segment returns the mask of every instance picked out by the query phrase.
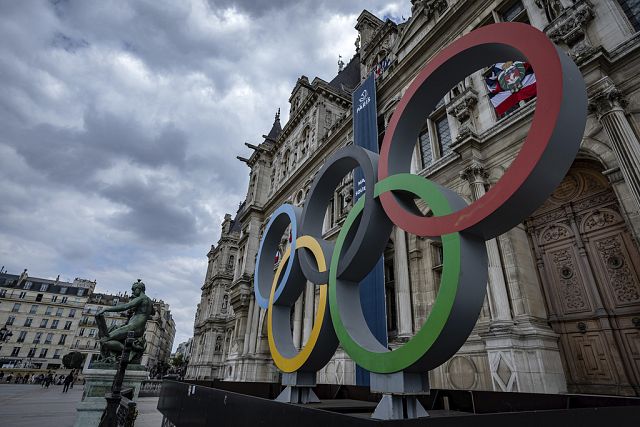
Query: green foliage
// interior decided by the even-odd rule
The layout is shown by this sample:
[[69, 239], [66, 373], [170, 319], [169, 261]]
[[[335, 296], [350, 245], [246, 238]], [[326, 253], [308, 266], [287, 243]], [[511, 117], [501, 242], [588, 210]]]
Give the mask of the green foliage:
[[83, 366], [86, 355], [82, 353], [78, 352], [71, 352], [62, 357], [62, 361], [65, 368], [70, 369], [79, 369]]
[[176, 356], [171, 359], [171, 365], [175, 367], [179, 368], [185, 365], [186, 363], [186, 359], [185, 361], [182, 353], [178, 353]]

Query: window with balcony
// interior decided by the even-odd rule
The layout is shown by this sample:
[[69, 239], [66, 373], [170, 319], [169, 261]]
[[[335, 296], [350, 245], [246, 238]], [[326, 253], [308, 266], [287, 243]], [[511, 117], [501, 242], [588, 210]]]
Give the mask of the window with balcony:
[[56, 349], [54, 354], [53, 359], [59, 359], [60, 357], [61, 351], [60, 349]]
[[53, 307], [49, 306], [47, 306], [45, 311], [45, 315], [51, 315], [52, 313]]
[[37, 302], [41, 302], [43, 298], [43, 294], [39, 293], [38, 295], [37, 293], [36, 300]]
[[63, 313], [63, 308], [58, 308], [55, 315], [58, 317], [61, 317]]
[[66, 335], [62, 334], [59, 340], [58, 346], [59, 345], [64, 345], [66, 340]]
[[48, 333], [45, 339], [45, 344], [51, 344], [53, 337], [54, 334], [52, 333]]
[[30, 347], [27, 357], [32, 358], [30, 357], [35, 357], [36, 349], [35, 347], [31, 348]]
[[44, 349], [41, 349], [39, 356], [39, 358], [46, 358], [48, 350], [47, 348], [42, 348]]
[[74, 316], [75, 318], [76, 310], [77, 309], [70, 309], [68, 316], [69, 317], [73, 318]]
[[66, 304], [68, 301], [68, 297], [64, 296], [66, 297], [62, 297], [61, 303], [64, 304]]
[[5, 324], [10, 326], [11, 324], [12, 326], [15, 320], [15, 316], [9, 316]]
[[12, 312], [19, 312], [21, 305], [20, 303], [14, 303], [14, 305], [12, 309]]
[[59, 320], [53, 320], [51, 325], [51, 329], [57, 329], [59, 322]]
[[79, 332], [79, 336], [84, 336], [85, 328], [81, 328]]
[[48, 323], [48, 319], [42, 319], [41, 321], [40, 328], [46, 328]]
[[26, 331], [21, 331], [16, 341], [16, 342], [21, 343], [25, 341], [27, 333]]
[[94, 329], [90, 329], [89, 333], [89, 337], [94, 337], [95, 335], [96, 330]]
[[28, 317], [30, 318], [26, 318], [24, 325], [26, 327], [30, 327], [32, 325], [33, 319], [33, 318]]
[[57, 295], [53, 295], [51, 298], [52, 303], [53, 302], [56, 302], [58, 298], [58, 296]]
[[30, 309], [30, 314], [37, 314], [38, 305], [32, 305]]
[[19, 298], [20, 299], [25, 299], [25, 298], [27, 294], [26, 292], [22, 291], [21, 293], [20, 291]]
[[36, 344], [40, 343], [43, 333], [41, 332], [37, 332], [33, 340], [33, 343]]
[[21, 347], [14, 347], [11, 354], [11, 357], [18, 357], [20, 352]]
[[64, 329], [66, 330], [70, 330], [72, 325], [72, 321], [66, 321], [65, 324]]

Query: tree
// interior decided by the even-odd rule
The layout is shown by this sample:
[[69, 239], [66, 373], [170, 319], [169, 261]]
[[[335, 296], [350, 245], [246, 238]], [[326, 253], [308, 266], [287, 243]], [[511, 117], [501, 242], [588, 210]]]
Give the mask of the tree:
[[179, 368], [180, 368], [187, 363], [186, 362], [182, 353], [178, 353], [176, 356], [171, 359], [171, 363], [174, 367]]
[[86, 355], [80, 352], [72, 352], [67, 354], [62, 358], [62, 362], [65, 368], [70, 369], [81, 369], [84, 363]]

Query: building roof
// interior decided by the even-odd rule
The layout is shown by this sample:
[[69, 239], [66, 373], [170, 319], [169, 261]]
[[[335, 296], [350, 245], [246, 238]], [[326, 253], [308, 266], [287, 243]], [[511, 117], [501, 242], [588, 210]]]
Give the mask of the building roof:
[[279, 136], [282, 131], [282, 129], [280, 121], [280, 109], [278, 109], [277, 113], [276, 113], [272, 127], [270, 131], [265, 137], [266, 140], [276, 141], [277, 137]]
[[[65, 282], [61, 281], [27, 276], [22, 276], [6, 273], [0, 273], [0, 286], [7, 288], [20, 289], [39, 292], [77, 296], [80, 289], [82, 290], [80, 296], [85, 296], [93, 290], [91, 288], [80, 286], [76, 283]], [[47, 285], [46, 290], [41, 290], [43, 285]], [[31, 283], [31, 285], [27, 285], [27, 283]]]
[[350, 93], [357, 87], [361, 80], [360, 71], [360, 54], [356, 53], [351, 59], [344, 69], [339, 72], [329, 83], [329, 85], [339, 90]]

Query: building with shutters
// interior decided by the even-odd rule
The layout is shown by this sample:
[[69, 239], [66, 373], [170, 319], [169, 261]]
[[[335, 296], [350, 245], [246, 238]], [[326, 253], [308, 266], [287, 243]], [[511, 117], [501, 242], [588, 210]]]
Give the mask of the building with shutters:
[[[352, 143], [351, 92], [371, 72], [376, 73], [379, 141], [401, 96], [424, 65], [453, 40], [477, 28], [497, 22], [520, 21], [542, 30], [578, 64], [587, 85], [589, 113], [580, 152], [565, 178], [545, 204], [513, 230], [487, 242], [489, 273], [487, 298], [472, 334], [454, 357], [429, 374], [432, 387], [532, 392], [568, 392], [640, 395], [640, 33], [640, 2], [633, 0], [412, 0], [412, 16], [404, 22], [385, 21], [364, 10], [354, 24], [359, 33], [356, 54], [331, 81], [301, 76], [291, 92], [288, 121], [282, 125], [278, 114], [259, 146], [247, 144], [250, 153], [238, 158], [249, 167], [249, 184], [245, 200], [233, 219], [229, 214], [223, 221], [220, 240], [212, 247], [194, 327], [194, 337], [187, 378], [245, 381], [278, 381], [278, 373], [271, 361], [266, 335], [265, 312], [254, 302], [252, 277], [261, 234], [272, 212], [283, 203], [302, 204], [314, 175], [332, 152]], [[425, 112], [425, 126], [416, 143], [411, 170], [456, 191], [469, 202], [481, 197], [500, 178], [520, 149], [536, 107], [535, 94], [521, 97], [507, 108], [498, 108], [492, 81], [504, 64], [487, 64], [487, 68], [473, 72], [448, 92], [433, 112]], [[437, 294], [442, 266], [441, 243], [394, 229], [385, 254], [385, 278], [387, 325], [391, 348], [400, 346], [422, 326]], [[335, 237], [352, 203], [352, 176], [346, 176], [337, 188], [326, 212], [324, 231], [326, 238]], [[310, 334], [318, 291], [309, 284], [292, 312], [292, 335], [300, 347]], [[352, 384], [355, 380], [353, 362], [340, 350], [318, 376], [318, 383]], [[283, 235], [282, 253], [289, 240]]]

